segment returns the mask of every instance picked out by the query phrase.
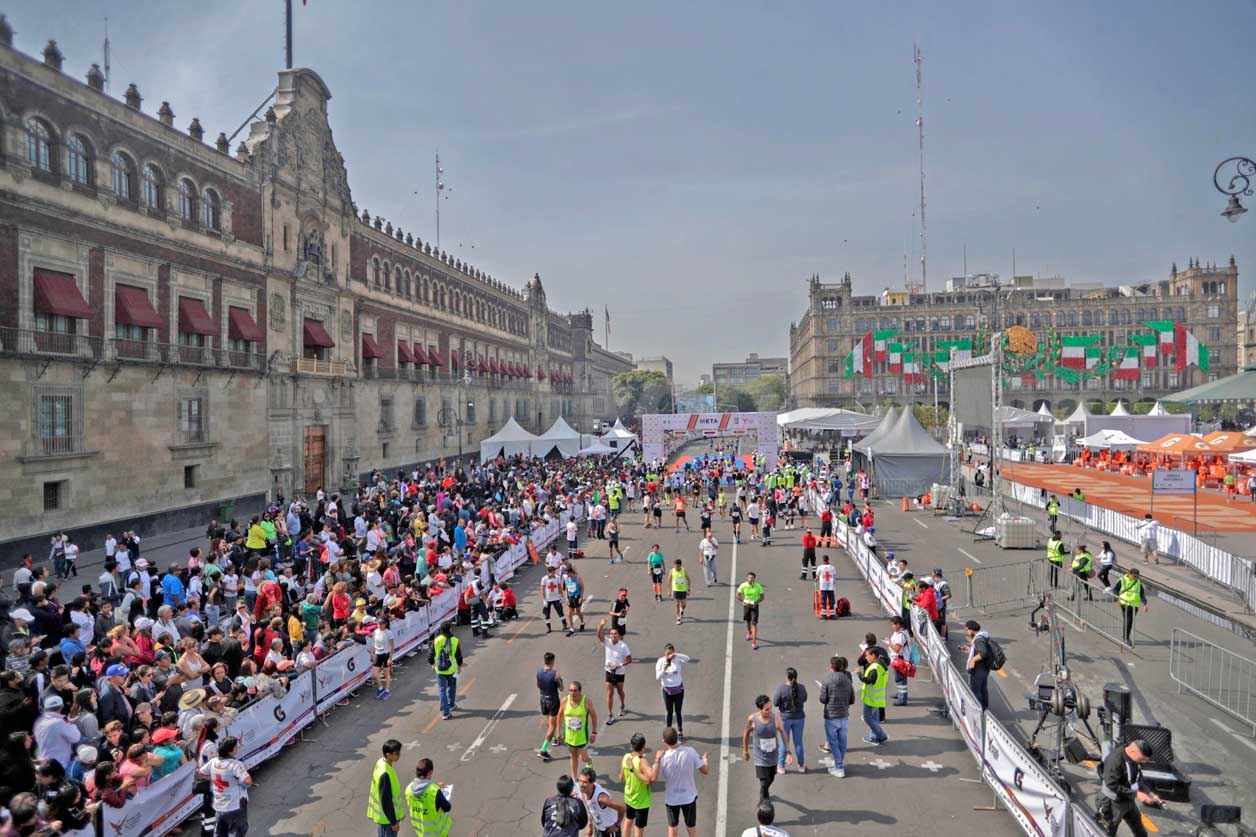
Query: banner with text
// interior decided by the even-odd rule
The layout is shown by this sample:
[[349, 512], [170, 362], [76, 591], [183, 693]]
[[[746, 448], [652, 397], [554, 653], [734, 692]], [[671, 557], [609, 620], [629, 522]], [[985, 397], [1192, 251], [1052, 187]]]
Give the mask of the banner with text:
[[428, 608], [422, 610], [407, 612], [405, 620], [393, 620], [392, 627], [395, 637], [395, 655], [400, 656], [414, 649], [427, 638], [429, 629]]
[[1069, 798], [1051, 780], [1041, 765], [1016, 744], [1010, 733], [992, 716], [987, 715], [985, 726], [985, 760], [983, 766], [986, 782], [992, 787], [1027, 833], [1039, 837], [1067, 837]]
[[290, 681], [288, 694], [281, 698], [266, 696], [244, 708], [229, 727], [229, 733], [240, 741], [238, 758], [250, 769], [274, 755], [314, 720], [314, 671], [306, 671]]
[[316, 712], [321, 715], [360, 686], [371, 673], [371, 661], [369, 651], [365, 645], [354, 645], [322, 660], [315, 668], [315, 688]]
[[201, 805], [202, 796], [193, 793], [194, 765], [190, 763], [181, 766], [176, 771], [155, 784], [143, 788], [119, 810], [103, 804], [99, 807], [104, 817], [103, 832], [112, 837], [160, 837], [169, 833]]

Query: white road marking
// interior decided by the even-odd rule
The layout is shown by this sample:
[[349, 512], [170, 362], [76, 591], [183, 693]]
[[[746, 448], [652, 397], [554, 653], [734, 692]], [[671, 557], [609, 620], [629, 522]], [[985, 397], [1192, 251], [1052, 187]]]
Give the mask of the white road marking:
[[1230, 728], [1219, 720], [1212, 718], [1211, 721], [1220, 728], [1229, 733], [1239, 742], [1252, 749], [1256, 750], [1256, 744], [1247, 737]]
[[517, 693], [511, 693], [472, 743], [462, 755], [459, 760], [466, 763], [474, 756], [476, 751], [484, 742], [500, 721], [502, 716], [509, 708], [517, 698]]
[[884, 770], [894, 766], [894, 764], [883, 759], [879, 758], [869, 763], [870, 765], [875, 767], [879, 770]]
[[973, 561], [979, 564], [983, 563], [980, 559], [968, 552], [962, 548], [958, 548], [959, 552]]
[[931, 772], [935, 773], [944, 768], [944, 765], [929, 760], [920, 765]]
[[916, 518], [912, 518], [915, 523], [922, 528], [927, 529], [929, 528], [924, 522]]
[[455, 742], [447, 745], [447, 751], [453, 752], [462, 747], [460, 742]]
[[[716, 837], [727, 837], [728, 826], [729, 770], [728, 765], [730, 753], [732, 668], [735, 616], [735, 589], [730, 583], [726, 638], [720, 748], [716, 822]], [[737, 579], [737, 544], [733, 543], [730, 579]]]
[[489, 749], [492, 753], [498, 754], [506, 752], [509, 748], [504, 745], [499, 744], [491, 747]]

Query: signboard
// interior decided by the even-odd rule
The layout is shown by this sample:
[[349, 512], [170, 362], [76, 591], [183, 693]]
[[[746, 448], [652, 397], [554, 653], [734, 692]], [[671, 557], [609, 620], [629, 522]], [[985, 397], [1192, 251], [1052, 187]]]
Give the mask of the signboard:
[[690, 395], [678, 395], [675, 399], [676, 411], [680, 413], [715, 413], [715, 394], [692, 394]]
[[703, 412], [680, 412], [668, 414], [649, 414], [641, 416], [642, 428], [641, 439], [643, 455], [646, 461], [663, 460], [668, 455], [664, 443], [664, 432], [691, 433], [697, 435], [711, 430], [720, 435], [754, 432], [757, 438], [757, 452], [763, 456], [769, 468], [774, 467], [778, 456], [778, 437], [777, 414], [765, 412], [727, 413]]
[[1007, 808], [1026, 833], [1040, 837], [1064, 837], [1068, 832], [1068, 798], [1061, 789], [1052, 782], [1043, 767], [1019, 746], [1003, 726], [992, 717], [987, 716], [985, 727], [985, 746], [983, 770], [987, 782], [1003, 800]]
[[1196, 472], [1192, 470], [1170, 470], [1158, 469], [1153, 472], [1153, 494], [1174, 495], [1192, 495], [1196, 493]]

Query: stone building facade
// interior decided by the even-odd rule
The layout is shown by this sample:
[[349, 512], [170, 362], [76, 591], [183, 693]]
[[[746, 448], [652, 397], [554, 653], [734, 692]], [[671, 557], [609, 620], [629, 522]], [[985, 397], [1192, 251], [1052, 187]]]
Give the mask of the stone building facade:
[[779, 375], [788, 379], [788, 357], [761, 357], [756, 353], [749, 353], [744, 361], [718, 363], [712, 364], [712, 380], [716, 387], [728, 386], [743, 387], [763, 375]]
[[[933, 403], [934, 383], [921, 369], [935, 357], [948, 357], [950, 343], [969, 341], [978, 349], [982, 334], [1021, 325], [1030, 330], [1041, 347], [1055, 334], [1058, 343], [1088, 343], [1103, 365], [1128, 349], [1131, 357], [1159, 339], [1146, 322], [1174, 323], [1207, 347], [1208, 369], [1193, 363], [1178, 372], [1174, 358], [1152, 345], [1157, 362], [1147, 364], [1141, 355], [1119, 375], [1114, 367], [1103, 374], [1056, 372], [1005, 375], [1007, 404], [1028, 409], [1071, 409], [1081, 400], [1144, 402], [1233, 373], [1238, 365], [1238, 268], [1232, 256], [1227, 265], [1205, 264], [1192, 259], [1184, 271], [1173, 265], [1166, 278], [1119, 286], [1067, 285], [1061, 280], [1040, 281], [1018, 276], [1012, 284], [979, 283], [928, 294], [887, 291], [878, 295], [855, 295], [849, 273], [834, 283], [822, 282], [817, 275], [808, 281], [808, 308], [790, 328], [791, 403], [798, 407], [846, 407], [885, 402]], [[847, 374], [846, 363], [856, 343], [869, 334], [883, 338], [872, 346], [871, 375]], [[948, 401], [945, 377], [938, 382], [940, 402]], [[903, 358], [911, 357], [917, 374], [907, 373]], [[1093, 364], [1092, 354], [1084, 354], [1084, 369]], [[896, 346], [901, 350], [897, 359], [889, 352]]]
[[66, 73], [57, 45], [50, 41], [40, 60], [14, 50], [9, 25], [0, 20], [0, 422], [0, 541], [37, 538], [64, 528], [88, 534], [127, 522], [201, 521], [225, 503], [258, 504], [270, 496], [344, 487], [375, 467], [392, 470], [478, 451], [478, 442], [511, 416], [537, 433], [561, 414], [577, 429], [591, 430], [595, 396], [577, 368], [597, 353], [589, 317], [551, 311], [539, 275], [516, 289], [356, 206], [329, 122], [330, 91], [314, 71], [283, 70], [271, 106], [233, 150], [224, 134], [209, 144], [197, 118], [180, 130], [169, 102], [149, 116], [133, 84], [120, 101], [107, 95], [95, 64], [80, 82]]

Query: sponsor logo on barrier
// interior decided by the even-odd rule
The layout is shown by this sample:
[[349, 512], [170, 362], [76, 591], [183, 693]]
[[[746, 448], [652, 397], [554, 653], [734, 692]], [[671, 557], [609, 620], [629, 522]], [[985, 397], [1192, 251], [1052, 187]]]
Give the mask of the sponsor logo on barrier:
[[276, 721], [281, 722], [285, 721], [287, 716], [286, 715], [281, 704], [277, 704], [274, 709], [273, 714]]

